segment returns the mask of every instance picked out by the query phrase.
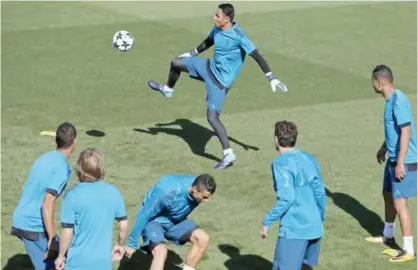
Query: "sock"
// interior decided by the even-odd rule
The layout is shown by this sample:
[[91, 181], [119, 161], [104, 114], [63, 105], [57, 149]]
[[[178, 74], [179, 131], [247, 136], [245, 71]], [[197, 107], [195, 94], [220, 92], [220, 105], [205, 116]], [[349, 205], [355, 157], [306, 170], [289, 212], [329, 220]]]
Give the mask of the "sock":
[[394, 236], [394, 230], [395, 224], [393, 223], [389, 223], [385, 222], [384, 230], [383, 233], [384, 237], [389, 238], [393, 238]]
[[230, 148], [226, 149], [224, 149], [223, 152], [224, 155], [232, 154], [233, 152], [234, 151]]
[[185, 265], [184, 264], [183, 270], [195, 270], [195, 268]]
[[168, 85], [163, 85], [163, 91], [166, 92], [173, 92], [173, 89], [167, 86]]
[[408, 254], [412, 254], [413, 256], [414, 252], [413, 241], [413, 236], [406, 236], [408, 237], [403, 237], [403, 248]]

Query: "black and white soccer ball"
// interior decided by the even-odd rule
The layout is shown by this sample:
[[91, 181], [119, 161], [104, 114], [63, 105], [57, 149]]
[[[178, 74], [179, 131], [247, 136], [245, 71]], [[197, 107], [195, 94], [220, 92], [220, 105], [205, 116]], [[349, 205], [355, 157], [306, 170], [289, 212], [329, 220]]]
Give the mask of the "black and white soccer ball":
[[134, 44], [134, 38], [129, 32], [124, 30], [119, 30], [121, 31], [116, 32], [113, 37], [113, 47], [122, 52], [126, 52], [132, 49], [132, 48]]

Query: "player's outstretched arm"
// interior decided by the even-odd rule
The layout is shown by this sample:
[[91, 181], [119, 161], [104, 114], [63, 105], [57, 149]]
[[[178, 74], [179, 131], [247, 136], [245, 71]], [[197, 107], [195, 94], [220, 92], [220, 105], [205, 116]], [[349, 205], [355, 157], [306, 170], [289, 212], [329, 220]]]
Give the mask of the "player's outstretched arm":
[[256, 49], [249, 54], [257, 63], [261, 69], [264, 73], [266, 77], [269, 81], [271, 85], [272, 91], [275, 92], [277, 87], [279, 87], [283, 92], [287, 92], [287, 86], [280, 81], [276, 77], [271, 70], [267, 62], [257, 49]]
[[192, 57], [197, 55], [205, 51], [214, 45], [214, 40], [210, 37], [208, 36], [205, 40], [200, 43], [197, 47], [189, 52], [183, 54], [178, 57]]
[[277, 201], [275, 205], [268, 213], [264, 219], [263, 224], [264, 226], [269, 227], [283, 215], [289, 208], [293, 204], [295, 195], [294, 194], [294, 185], [293, 180], [288, 170], [273, 163], [273, 175], [275, 183], [277, 194]]
[[164, 210], [173, 198], [174, 194], [173, 193], [165, 194], [161, 191], [156, 191], [153, 195], [145, 204], [141, 206], [139, 210], [136, 218], [135, 223], [129, 235], [128, 240], [128, 248], [135, 249], [138, 247], [138, 240], [146, 225], [150, 220], [157, 216], [160, 212]]

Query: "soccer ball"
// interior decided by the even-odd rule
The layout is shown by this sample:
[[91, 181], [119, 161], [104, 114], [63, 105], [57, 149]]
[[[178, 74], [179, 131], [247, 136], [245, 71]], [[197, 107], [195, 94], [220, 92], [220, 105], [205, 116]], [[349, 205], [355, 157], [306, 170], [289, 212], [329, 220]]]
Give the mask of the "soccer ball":
[[113, 37], [113, 47], [122, 52], [126, 52], [133, 48], [134, 42], [134, 38], [128, 31], [122, 30], [117, 32], [116, 32]]

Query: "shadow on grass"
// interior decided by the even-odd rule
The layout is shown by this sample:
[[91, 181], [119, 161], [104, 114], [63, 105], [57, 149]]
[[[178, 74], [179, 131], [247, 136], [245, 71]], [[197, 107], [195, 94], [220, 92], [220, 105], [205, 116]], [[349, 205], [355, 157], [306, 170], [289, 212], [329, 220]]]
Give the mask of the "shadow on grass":
[[[192, 152], [197, 155], [208, 159], [216, 161], [220, 161], [220, 159], [216, 157], [211, 154], [205, 152], [206, 145], [212, 137], [217, 135], [213, 131], [203, 126], [188, 119], [176, 119], [175, 121], [168, 123], [159, 123], [155, 124], [155, 127], [151, 127], [147, 130], [143, 129], [135, 128], [134, 131], [155, 135], [159, 133], [164, 133], [168, 135], [176, 136], [183, 139], [189, 146]], [[249, 145], [239, 141], [231, 137], [228, 137], [230, 141], [234, 143], [239, 145], [246, 150], [253, 150], [257, 151], [260, 149], [258, 147]], [[173, 126], [177, 125], [181, 128], [168, 128], [168, 126]]]

